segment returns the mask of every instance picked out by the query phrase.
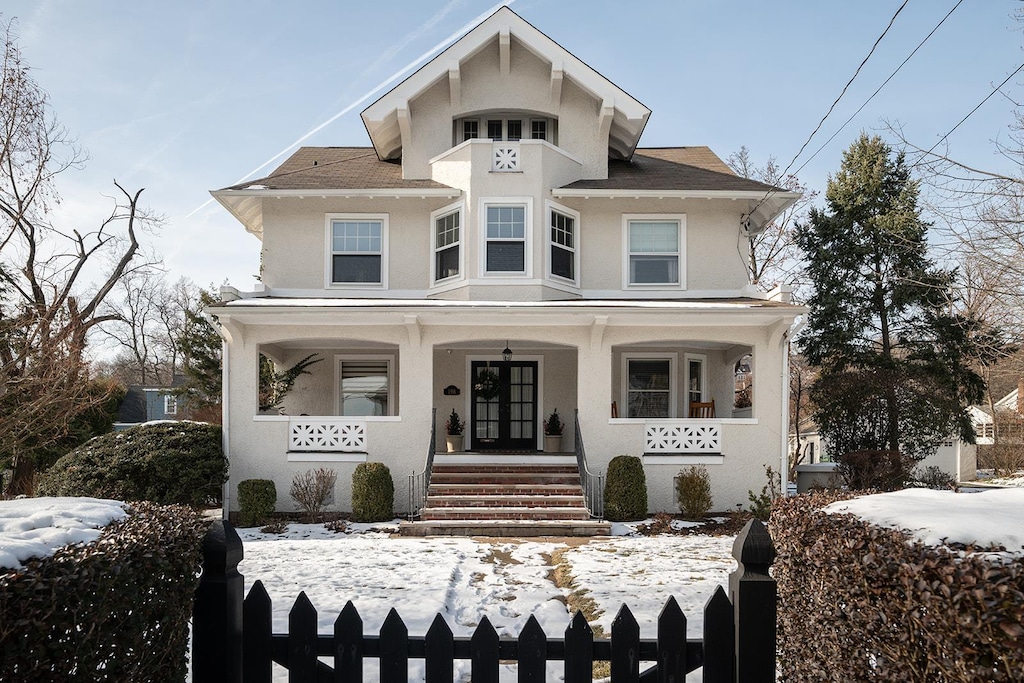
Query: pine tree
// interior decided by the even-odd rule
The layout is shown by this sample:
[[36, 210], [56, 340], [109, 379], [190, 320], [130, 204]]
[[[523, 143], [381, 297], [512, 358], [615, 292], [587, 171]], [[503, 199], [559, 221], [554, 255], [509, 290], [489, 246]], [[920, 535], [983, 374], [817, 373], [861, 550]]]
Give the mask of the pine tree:
[[222, 396], [222, 343], [219, 334], [203, 314], [203, 309], [217, 302], [215, 294], [205, 289], [200, 289], [198, 302], [184, 311], [185, 323], [181, 334], [175, 341], [182, 358], [185, 382], [174, 392], [184, 398], [193, 418], [218, 423]]
[[976, 322], [954, 312], [952, 286], [954, 273], [936, 267], [927, 255], [928, 223], [922, 219], [918, 201], [918, 188], [902, 155], [896, 153], [878, 137], [863, 134], [844, 154], [839, 172], [828, 180], [825, 210], [812, 209], [807, 223], [798, 227], [797, 241], [807, 258], [806, 273], [814, 288], [802, 350], [809, 362], [820, 367], [820, 374], [811, 395], [820, 432], [838, 455], [859, 450], [895, 450], [911, 463], [932, 454], [940, 442], [956, 436], [973, 443], [974, 434], [964, 406], [980, 400], [984, 382], [970, 366]]

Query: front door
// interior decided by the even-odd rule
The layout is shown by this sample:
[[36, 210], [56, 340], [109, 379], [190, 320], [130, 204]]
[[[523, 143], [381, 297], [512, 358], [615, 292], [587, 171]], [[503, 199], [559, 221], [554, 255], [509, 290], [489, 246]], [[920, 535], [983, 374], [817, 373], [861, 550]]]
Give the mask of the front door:
[[535, 406], [537, 401], [537, 362], [523, 361], [472, 361], [472, 367], [471, 450], [537, 450], [537, 419]]

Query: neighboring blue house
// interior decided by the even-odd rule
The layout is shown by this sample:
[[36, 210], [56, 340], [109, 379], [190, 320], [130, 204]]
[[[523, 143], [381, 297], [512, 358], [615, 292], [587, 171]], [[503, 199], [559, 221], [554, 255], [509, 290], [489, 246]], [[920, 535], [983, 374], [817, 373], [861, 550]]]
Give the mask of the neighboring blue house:
[[130, 385], [119, 407], [117, 420], [114, 425], [114, 430], [119, 431], [145, 422], [157, 420], [180, 420], [186, 417], [177, 397], [172, 391], [182, 383], [183, 378], [175, 377], [170, 386], [154, 387], [142, 385]]

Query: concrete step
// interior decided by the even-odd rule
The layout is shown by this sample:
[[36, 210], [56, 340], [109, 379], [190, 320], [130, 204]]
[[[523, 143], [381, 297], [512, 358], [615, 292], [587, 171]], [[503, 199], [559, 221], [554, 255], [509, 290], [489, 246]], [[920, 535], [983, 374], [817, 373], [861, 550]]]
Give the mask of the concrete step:
[[569, 507], [535, 507], [531, 508], [513, 507], [456, 507], [436, 508], [427, 506], [421, 510], [421, 520], [426, 521], [449, 520], [484, 520], [488, 521], [499, 520], [589, 520], [590, 516], [586, 508], [573, 506]]
[[447, 521], [422, 521], [401, 523], [399, 533], [403, 536], [474, 536], [497, 537], [574, 537], [607, 536], [611, 535], [611, 524], [603, 521], [581, 520], [449, 520]]
[[453, 508], [464, 507], [469, 508], [492, 507], [521, 508], [551, 508], [585, 507], [585, 500], [582, 494], [578, 491], [576, 495], [468, 495], [464, 494], [454, 495], [429, 495], [426, 502], [425, 508]]

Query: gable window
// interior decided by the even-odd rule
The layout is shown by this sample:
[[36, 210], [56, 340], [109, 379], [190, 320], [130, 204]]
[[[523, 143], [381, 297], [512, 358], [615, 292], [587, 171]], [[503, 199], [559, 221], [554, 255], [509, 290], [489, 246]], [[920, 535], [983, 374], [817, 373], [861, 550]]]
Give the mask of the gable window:
[[681, 286], [683, 282], [683, 247], [685, 232], [684, 216], [671, 217], [652, 216], [625, 216], [625, 221], [626, 286], [662, 285]]
[[330, 284], [377, 285], [385, 285], [386, 217], [374, 216], [333, 217], [329, 216], [329, 261]]
[[385, 416], [392, 415], [392, 358], [348, 356], [337, 358], [337, 372], [339, 392], [338, 405], [338, 414], [344, 416]]
[[547, 121], [546, 119], [533, 119], [531, 122], [531, 139], [538, 140], [548, 140], [547, 132], [548, 128]]
[[479, 122], [474, 119], [468, 119], [463, 121], [462, 132], [462, 139], [463, 141], [471, 139], [475, 139], [479, 137]]
[[523, 204], [505, 205], [486, 204], [485, 218], [486, 222], [485, 235], [485, 269], [487, 273], [509, 273], [522, 274], [526, 273], [527, 206]]
[[457, 144], [473, 139], [481, 138], [499, 142], [512, 142], [524, 139], [543, 140], [556, 144], [557, 120], [545, 118], [528, 118], [522, 114], [518, 115], [495, 112], [484, 118], [453, 119], [453, 144]]
[[626, 418], [668, 418], [673, 416], [673, 357], [641, 356], [639, 357], [625, 357], [624, 362], [626, 379], [625, 384], [625, 403], [627, 407]]
[[177, 415], [178, 404], [177, 397], [173, 395], [164, 395], [164, 415]]
[[577, 282], [577, 225], [579, 214], [573, 211], [561, 207], [555, 208], [549, 206], [548, 248], [549, 252], [549, 275], [567, 280], [574, 284]]
[[433, 226], [433, 245], [434, 257], [433, 265], [434, 283], [460, 276], [462, 268], [462, 232], [461, 227], [462, 215], [461, 206], [454, 210], [446, 208], [432, 214]]

